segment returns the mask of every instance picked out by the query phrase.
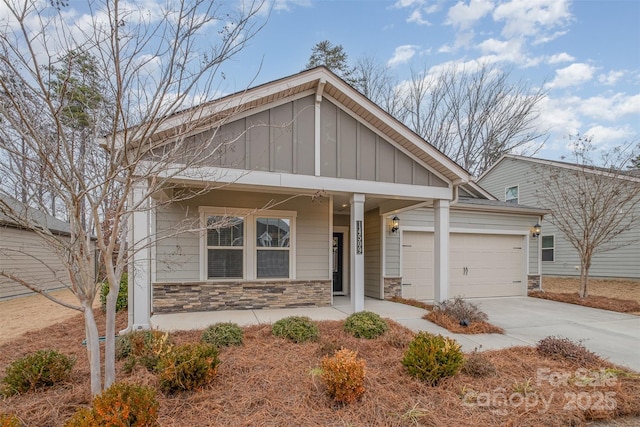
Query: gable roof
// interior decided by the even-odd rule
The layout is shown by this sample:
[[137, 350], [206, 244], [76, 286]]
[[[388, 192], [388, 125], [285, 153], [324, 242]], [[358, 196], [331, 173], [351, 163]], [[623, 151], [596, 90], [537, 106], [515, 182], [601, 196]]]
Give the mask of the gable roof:
[[69, 224], [37, 209], [32, 208], [13, 198], [5, 195], [0, 195], [0, 225], [18, 228], [25, 228], [20, 225], [18, 220], [15, 219], [15, 214], [21, 217], [26, 215], [29, 221], [33, 223], [34, 225], [43, 229], [47, 229], [54, 234], [65, 235], [70, 235], [70, 228]]
[[502, 162], [506, 159], [510, 159], [532, 163], [542, 165], [555, 167], [570, 170], [578, 170], [604, 176], [608, 176], [612, 178], [616, 178], [640, 183], [640, 177], [636, 171], [612, 170], [612, 169], [586, 165], [584, 166], [578, 164], [566, 162], [529, 157], [511, 154], [506, 154], [484, 171], [477, 181], [480, 181]]
[[388, 139], [409, 152], [430, 168], [455, 184], [461, 184], [471, 181], [471, 175], [467, 171], [356, 90], [324, 66], [320, 66], [306, 71], [233, 94], [221, 98], [175, 114], [159, 127], [151, 141], [157, 141], [172, 137], [172, 131], [186, 120], [193, 120], [195, 111], [197, 115], [197, 128], [204, 130], [219, 124], [235, 115], [281, 101], [287, 98], [305, 93], [315, 94], [317, 100], [326, 97], [349, 110], [369, 126]]

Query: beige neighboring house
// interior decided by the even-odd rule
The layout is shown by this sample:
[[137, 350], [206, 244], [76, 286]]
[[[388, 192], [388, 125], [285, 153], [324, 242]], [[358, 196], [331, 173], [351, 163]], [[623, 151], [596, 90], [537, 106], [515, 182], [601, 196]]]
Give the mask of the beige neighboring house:
[[[331, 306], [336, 296], [347, 297], [355, 311], [363, 310], [365, 298], [384, 299], [394, 296], [439, 301], [455, 296], [482, 297], [526, 295], [529, 277], [539, 277], [538, 262], [529, 262], [531, 249], [537, 247], [530, 232], [546, 211], [498, 201], [472, 181], [468, 172], [324, 67], [318, 67], [205, 104], [198, 133], [192, 135], [193, 142], [211, 137], [228, 144], [222, 157], [206, 167], [207, 176], [217, 176], [225, 187], [186, 201], [169, 204], [139, 199], [144, 189], [133, 189], [133, 202], [147, 202], [151, 208], [134, 213], [129, 227], [131, 248], [136, 249], [136, 242], [152, 242], [137, 252], [129, 266], [129, 328], [149, 328], [151, 314], [192, 311]], [[199, 222], [203, 228], [225, 217], [225, 226], [206, 231], [170, 235], [180, 221]], [[202, 187], [202, 170], [189, 170], [173, 179], [183, 187]], [[171, 143], [172, 129], [168, 126], [150, 142], [154, 144]], [[229, 118], [215, 133], [210, 124], [216, 116]], [[176, 114], [171, 125], [178, 127], [192, 116]], [[156, 200], [168, 200], [158, 191]], [[275, 202], [275, 209], [260, 209]], [[154, 236], [171, 236], [154, 242]]]
[[[47, 291], [64, 288], [69, 283], [67, 270], [58, 256], [36, 232], [20, 227], [3, 213], [2, 207], [0, 204], [0, 270], [19, 277], [29, 282], [37, 284], [42, 289]], [[28, 212], [33, 221], [45, 227], [62, 239], [68, 239], [69, 233], [69, 228], [68, 224], [51, 216], [30, 208]], [[0, 300], [22, 296], [33, 295], [33, 291], [18, 283], [0, 274]], [[5, 196], [0, 196], [8, 204], [14, 209], [24, 210], [23, 206], [18, 202]]]
[[[535, 191], [541, 191], [540, 182], [551, 173], [576, 170], [579, 166], [569, 163], [508, 154], [504, 156], [483, 173], [478, 182], [488, 191], [499, 199], [508, 203], [541, 206]], [[580, 261], [576, 250], [553, 223], [545, 220], [542, 224], [539, 246], [536, 251], [531, 251], [532, 261], [539, 260], [543, 275], [573, 277], [580, 277]], [[640, 279], [640, 227], [636, 226], [615, 238], [614, 243], [623, 243], [623, 246], [611, 251], [594, 254], [589, 276], [593, 278], [621, 278]], [[618, 175], [615, 179], [623, 180], [632, 185], [640, 185], [640, 176], [630, 171], [627, 175]], [[593, 168], [584, 172], [607, 177], [609, 171]], [[640, 204], [635, 207], [636, 215], [640, 215]], [[566, 179], [571, 179], [571, 174], [565, 174]]]

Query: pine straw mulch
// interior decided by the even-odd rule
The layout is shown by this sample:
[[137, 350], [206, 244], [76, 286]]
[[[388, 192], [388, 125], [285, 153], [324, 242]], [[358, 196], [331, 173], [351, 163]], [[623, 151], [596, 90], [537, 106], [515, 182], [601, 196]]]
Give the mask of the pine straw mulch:
[[456, 319], [441, 311], [433, 310], [422, 317], [424, 319], [443, 327], [451, 332], [461, 334], [488, 334], [492, 333], [501, 334], [505, 333], [503, 329], [486, 321], [475, 321], [466, 326], [461, 325]]
[[[343, 321], [318, 322], [321, 338], [317, 343], [294, 344], [272, 336], [270, 324], [246, 327], [244, 346], [221, 349], [221, 363], [214, 384], [199, 391], [169, 396], [160, 395], [160, 426], [292, 426], [411, 426], [415, 425], [434, 426], [472, 425], [495, 426], [540, 426], [583, 425], [588, 419], [606, 419], [627, 415], [640, 415], [640, 375], [616, 368], [605, 360], [585, 367], [566, 360], [558, 361], [542, 357], [533, 348], [519, 347], [483, 353], [496, 368], [496, 376], [477, 378], [463, 373], [443, 381], [436, 387], [431, 387], [407, 376], [400, 361], [413, 332], [390, 320], [390, 330], [376, 340], [356, 339], [342, 332]], [[78, 358], [70, 382], [49, 389], [0, 400], [0, 413], [17, 413], [27, 426], [61, 426], [76, 409], [89, 403], [89, 375], [85, 349], [80, 344], [83, 337], [82, 317], [78, 316], [68, 321], [29, 333], [0, 347], [0, 373], [13, 360], [37, 349], [52, 348]], [[326, 396], [324, 387], [315, 371], [323, 354], [342, 346], [356, 351], [367, 363], [366, 391], [360, 401], [347, 406], [336, 405]], [[137, 370], [126, 376], [118, 364], [118, 375], [121, 380], [151, 385], [157, 385], [155, 377], [145, 371]], [[604, 383], [585, 386], [584, 376], [596, 377], [606, 368], [613, 378]], [[200, 331], [172, 333], [175, 343], [199, 340]], [[119, 327], [123, 327], [126, 320], [126, 313], [118, 318]], [[606, 409], [605, 393], [614, 408]]]
[[637, 301], [593, 295], [589, 295], [585, 298], [580, 298], [579, 293], [564, 293], [541, 291], [530, 291], [528, 295], [532, 297], [579, 305], [624, 313], [635, 313], [640, 312], [640, 305]]

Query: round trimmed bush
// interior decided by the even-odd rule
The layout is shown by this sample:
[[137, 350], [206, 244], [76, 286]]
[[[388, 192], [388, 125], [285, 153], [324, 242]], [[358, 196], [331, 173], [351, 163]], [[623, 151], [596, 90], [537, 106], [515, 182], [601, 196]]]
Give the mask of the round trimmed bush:
[[385, 320], [375, 313], [367, 311], [362, 311], [360, 312], [354, 313], [348, 317], [345, 321], [344, 327], [345, 331], [357, 338], [375, 339], [380, 336], [386, 331], [388, 330], [388, 326]]
[[234, 323], [217, 323], [206, 328], [203, 332], [201, 337], [201, 341], [206, 343], [215, 345], [219, 348], [225, 346], [235, 345], [239, 346], [243, 344], [243, 331], [241, 327]]
[[70, 376], [71, 370], [75, 363], [75, 359], [60, 353], [54, 350], [40, 350], [16, 360], [9, 365], [6, 369], [6, 375], [0, 384], [0, 394], [7, 396], [24, 393], [38, 389], [52, 386], [60, 382], [66, 381]]
[[455, 340], [439, 335], [433, 335], [426, 332], [419, 332], [409, 344], [408, 348], [405, 352], [402, 362], [410, 375], [433, 386], [437, 385], [441, 379], [456, 375], [464, 363], [464, 358], [459, 345]]
[[365, 383], [366, 364], [364, 360], [357, 358], [357, 352], [342, 348], [344, 349], [336, 351], [332, 357], [328, 356], [323, 357], [321, 361], [322, 372], [321, 376], [327, 388], [327, 392], [331, 398], [338, 402], [345, 403], [352, 403], [359, 399], [365, 391], [364, 383]]
[[304, 316], [289, 316], [291, 317], [284, 318], [274, 323], [272, 327], [272, 331], [273, 335], [284, 338], [297, 343], [318, 340], [319, 332], [317, 325], [308, 317]]
[[173, 348], [161, 357], [157, 370], [161, 390], [170, 393], [181, 391], [193, 390], [208, 384], [213, 380], [218, 366], [220, 362], [218, 358], [218, 350], [215, 345], [204, 343], [188, 343]]
[[171, 350], [173, 344], [168, 333], [157, 330], [143, 330], [139, 331], [135, 331], [119, 336], [116, 340], [115, 346], [116, 358], [118, 360], [126, 359], [124, 370], [129, 372], [137, 365], [141, 365], [151, 372], [155, 371], [159, 362], [161, 356]]

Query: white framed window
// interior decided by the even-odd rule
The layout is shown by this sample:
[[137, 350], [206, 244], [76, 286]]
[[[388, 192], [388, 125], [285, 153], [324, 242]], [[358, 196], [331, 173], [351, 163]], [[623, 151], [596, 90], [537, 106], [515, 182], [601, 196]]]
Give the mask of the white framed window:
[[555, 235], [546, 235], [542, 236], [541, 240], [542, 262], [555, 262]]
[[517, 186], [513, 186], [511, 187], [507, 187], [505, 190], [505, 202], [510, 203], [518, 204], [519, 196], [519, 187]]
[[295, 279], [295, 226], [296, 212], [271, 210], [260, 212], [227, 208], [200, 207], [201, 223], [205, 230], [201, 235], [201, 280], [248, 279]]

